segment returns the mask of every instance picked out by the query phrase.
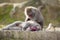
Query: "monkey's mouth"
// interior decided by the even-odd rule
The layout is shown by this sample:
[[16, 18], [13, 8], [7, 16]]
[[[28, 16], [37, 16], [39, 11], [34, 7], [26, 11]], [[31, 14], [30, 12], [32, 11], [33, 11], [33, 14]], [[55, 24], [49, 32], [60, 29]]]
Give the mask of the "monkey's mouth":
[[34, 17], [34, 15], [30, 14], [29, 16], [30, 18]]
[[31, 14], [27, 15], [32, 18], [35, 16], [35, 13], [33, 13]]
[[32, 15], [29, 15], [29, 17], [32, 17]]

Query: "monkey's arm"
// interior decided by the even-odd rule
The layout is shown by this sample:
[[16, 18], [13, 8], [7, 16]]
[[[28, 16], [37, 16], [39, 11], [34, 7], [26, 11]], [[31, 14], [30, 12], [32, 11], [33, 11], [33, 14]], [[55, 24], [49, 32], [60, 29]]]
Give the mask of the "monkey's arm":
[[24, 31], [25, 30], [31, 25], [31, 24], [27, 22], [23, 22], [21, 25]]

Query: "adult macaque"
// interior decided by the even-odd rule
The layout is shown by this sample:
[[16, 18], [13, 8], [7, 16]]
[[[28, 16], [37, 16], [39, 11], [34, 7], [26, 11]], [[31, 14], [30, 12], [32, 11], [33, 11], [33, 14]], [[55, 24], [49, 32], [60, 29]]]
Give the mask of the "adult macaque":
[[35, 21], [41, 25], [41, 28], [43, 28], [43, 20], [44, 20], [42, 15], [40, 11], [39, 9], [38, 11], [38, 8], [30, 6], [28, 7], [26, 7], [25, 10], [25, 14], [26, 18], [25, 21], [27, 21], [31, 20]]
[[14, 30], [27, 31], [37, 31], [41, 30], [41, 26], [37, 23], [34, 21], [30, 21], [32, 20], [24, 22], [17, 21], [10, 24], [3, 28], [1, 29], [4, 30]]
[[37, 23], [34, 21], [31, 20], [24, 22], [21, 24], [20, 25], [22, 28], [22, 30], [27, 31], [37, 31], [41, 30], [41, 26]]

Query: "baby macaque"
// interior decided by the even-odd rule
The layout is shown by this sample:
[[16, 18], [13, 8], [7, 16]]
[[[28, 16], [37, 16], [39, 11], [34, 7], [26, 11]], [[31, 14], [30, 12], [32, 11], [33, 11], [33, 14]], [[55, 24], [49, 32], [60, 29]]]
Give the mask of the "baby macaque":
[[27, 21], [31, 20], [35, 21], [42, 26], [40, 27], [43, 28], [43, 20], [44, 20], [42, 15], [40, 11], [39, 9], [38, 11], [38, 8], [30, 6], [28, 7], [26, 7], [25, 10], [25, 14], [26, 18], [25, 21]]

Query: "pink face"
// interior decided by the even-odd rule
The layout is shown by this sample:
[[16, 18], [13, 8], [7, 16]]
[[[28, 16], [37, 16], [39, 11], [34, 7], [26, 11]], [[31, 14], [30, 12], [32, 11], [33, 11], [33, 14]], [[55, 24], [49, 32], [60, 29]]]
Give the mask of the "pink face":
[[28, 9], [27, 11], [27, 15], [31, 18], [33, 17], [33, 14], [32, 9]]
[[28, 16], [31, 17], [32, 17], [32, 12], [28, 13]]
[[30, 27], [31, 31], [37, 31], [37, 27], [33, 26], [35, 27]]

